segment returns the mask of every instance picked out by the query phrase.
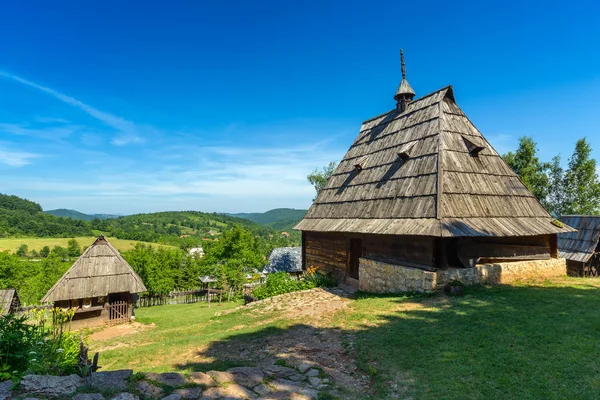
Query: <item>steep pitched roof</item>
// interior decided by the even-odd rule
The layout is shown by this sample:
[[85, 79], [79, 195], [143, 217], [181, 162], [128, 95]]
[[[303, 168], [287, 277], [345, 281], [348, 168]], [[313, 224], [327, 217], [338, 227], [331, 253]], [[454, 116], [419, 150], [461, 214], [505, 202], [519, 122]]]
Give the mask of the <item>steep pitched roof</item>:
[[410, 103], [405, 111], [400, 113], [396, 109], [364, 122], [358, 136], [303, 219], [295, 228], [304, 231], [319, 231], [447, 237], [470, 236], [523, 236], [569, 232], [571, 228], [555, 226], [552, 218], [455, 103], [452, 87], [448, 86]]
[[560, 257], [575, 261], [583, 262], [587, 262], [597, 250], [600, 238], [600, 216], [569, 215], [559, 218], [562, 222], [576, 229], [578, 232], [571, 232], [558, 235], [558, 246]]
[[269, 264], [263, 269], [263, 273], [290, 272], [302, 272], [302, 256], [301, 247], [282, 247], [273, 249], [269, 257]]
[[124, 292], [135, 293], [147, 291], [141, 279], [133, 269], [114, 247], [101, 235], [78, 259], [53, 287], [47, 293], [41, 302], [52, 302], [56, 301], [106, 296], [110, 293], [119, 293]]

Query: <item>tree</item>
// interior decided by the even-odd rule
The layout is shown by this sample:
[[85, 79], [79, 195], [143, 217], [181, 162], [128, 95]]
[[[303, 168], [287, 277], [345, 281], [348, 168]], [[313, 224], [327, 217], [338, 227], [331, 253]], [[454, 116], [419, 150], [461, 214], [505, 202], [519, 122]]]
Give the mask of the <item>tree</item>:
[[49, 246], [44, 246], [40, 251], [39, 253], [40, 257], [46, 258], [48, 257], [50, 253], [50, 249]]
[[559, 217], [565, 214], [565, 200], [566, 192], [564, 170], [560, 164], [561, 160], [560, 155], [556, 155], [552, 160], [549, 166], [548, 179], [549, 177], [549, 191], [547, 201], [549, 212], [556, 217]]
[[521, 137], [519, 140], [519, 146], [517, 150], [503, 155], [504, 159], [507, 163], [520, 178], [525, 185], [546, 208], [549, 208], [547, 199], [549, 192], [549, 179], [546, 171], [550, 168], [549, 164], [540, 162], [537, 153], [537, 145], [531, 137]]
[[329, 179], [334, 172], [337, 165], [335, 161], [331, 161], [328, 165], [323, 167], [320, 171], [316, 169], [311, 173], [307, 176], [307, 180], [313, 185], [316, 191], [317, 197], [321, 191], [326, 185]]
[[76, 239], [73, 238], [68, 241], [67, 248], [67, 249], [69, 256], [70, 257], [79, 257], [81, 254], [81, 249], [79, 244]]
[[28, 245], [22, 243], [16, 251], [16, 255], [20, 257], [26, 257], [28, 253]]
[[568, 168], [564, 176], [566, 191], [564, 209], [564, 214], [571, 214], [594, 215], [600, 213], [600, 182], [596, 168], [596, 161], [590, 157], [592, 149], [585, 137], [576, 142], [575, 149], [568, 163]]

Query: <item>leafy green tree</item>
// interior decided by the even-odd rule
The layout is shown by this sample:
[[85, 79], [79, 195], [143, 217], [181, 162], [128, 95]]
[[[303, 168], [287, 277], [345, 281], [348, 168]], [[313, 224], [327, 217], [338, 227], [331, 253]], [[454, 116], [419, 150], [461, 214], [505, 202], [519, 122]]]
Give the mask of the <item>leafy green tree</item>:
[[307, 180], [313, 185], [316, 191], [317, 197], [321, 191], [326, 185], [329, 179], [334, 172], [337, 165], [335, 161], [331, 161], [327, 166], [325, 166], [320, 170], [316, 169], [307, 176]]
[[73, 238], [68, 241], [67, 248], [67, 249], [69, 256], [70, 257], [79, 257], [81, 254], [81, 248], [79, 244], [76, 239]]
[[40, 257], [45, 258], [47, 258], [48, 257], [50, 253], [50, 249], [49, 246], [44, 246], [40, 251], [39, 253]]
[[564, 214], [566, 192], [564, 170], [561, 165], [561, 159], [560, 155], [556, 155], [552, 160], [549, 166], [548, 176], [549, 180], [549, 191], [547, 201], [548, 209], [554, 217], [559, 217]]
[[595, 159], [591, 158], [591, 147], [585, 137], [577, 141], [574, 151], [568, 163], [568, 168], [564, 176], [566, 191], [564, 206], [564, 214], [570, 214], [595, 215], [600, 213], [600, 182], [596, 168], [596, 163]]
[[531, 137], [521, 137], [519, 140], [519, 148], [514, 152], [510, 152], [504, 155], [503, 158], [519, 177], [525, 185], [546, 208], [549, 208], [547, 198], [549, 194], [549, 179], [546, 171], [551, 167], [547, 164], [540, 161], [537, 155], [538, 152], [537, 145]]
[[26, 257], [28, 254], [28, 245], [26, 244], [21, 244], [16, 251], [16, 255], [20, 257]]
[[68, 249], [58, 245], [57, 245], [51, 250], [50, 255], [53, 257], [55, 257], [63, 261], [68, 261], [69, 257], [69, 253]]

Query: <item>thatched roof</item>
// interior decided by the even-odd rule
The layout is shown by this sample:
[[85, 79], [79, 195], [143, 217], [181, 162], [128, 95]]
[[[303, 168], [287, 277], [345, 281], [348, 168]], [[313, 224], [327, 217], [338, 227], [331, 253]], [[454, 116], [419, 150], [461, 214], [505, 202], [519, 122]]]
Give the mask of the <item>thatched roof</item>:
[[47, 293], [41, 302], [52, 302], [56, 301], [106, 296], [111, 293], [120, 293], [124, 292], [135, 293], [147, 291], [141, 279], [129, 264], [124, 260], [120, 254], [104, 237], [100, 236], [78, 259], [53, 287]]
[[269, 263], [263, 270], [264, 274], [280, 272], [297, 273], [302, 271], [302, 247], [282, 247], [273, 249], [269, 256]]
[[2, 289], [0, 292], [0, 315], [3, 316], [8, 314], [14, 311], [14, 308], [19, 307], [20, 303], [19, 298], [15, 289]]
[[553, 219], [500, 156], [455, 103], [452, 87], [449, 86], [409, 103], [404, 113], [395, 109], [363, 123], [358, 136], [303, 219], [295, 228], [304, 231], [339, 232], [447, 237], [472, 236], [526, 236], [570, 232], [571, 228], [555, 226]]
[[569, 215], [561, 217], [560, 221], [578, 230], [577, 231], [558, 235], [558, 246], [560, 257], [575, 261], [583, 262], [587, 262], [597, 250], [600, 238], [600, 216]]

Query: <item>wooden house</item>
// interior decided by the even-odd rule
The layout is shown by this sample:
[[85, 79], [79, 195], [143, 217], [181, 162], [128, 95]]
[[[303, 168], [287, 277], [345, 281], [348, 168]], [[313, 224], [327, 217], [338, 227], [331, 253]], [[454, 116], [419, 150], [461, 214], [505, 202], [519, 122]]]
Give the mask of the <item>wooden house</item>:
[[392, 110], [363, 122], [358, 135], [305, 216], [294, 228], [302, 231], [303, 267], [316, 266], [351, 284], [360, 284], [362, 265], [372, 260], [433, 272], [451, 267], [466, 268], [488, 262], [549, 259], [558, 257], [557, 234], [572, 231], [551, 217], [456, 103], [453, 88], [448, 86], [413, 100], [415, 93], [406, 80], [404, 64], [402, 59], [402, 81], [394, 97], [396, 105]]
[[43, 298], [41, 302], [51, 302], [57, 307], [65, 309], [71, 308], [75, 310], [74, 322], [81, 321], [83, 325], [110, 324], [129, 321], [132, 315], [133, 309], [134, 297], [137, 293], [147, 291], [140, 277], [120, 254], [103, 236], [99, 236], [95, 242], [79, 257], [71, 267], [49, 291]]
[[0, 316], [4, 316], [8, 314], [11, 314], [17, 311], [21, 304], [19, 297], [15, 289], [4, 289], [0, 290]]
[[567, 273], [572, 276], [594, 277], [600, 275], [600, 216], [570, 215], [561, 217], [560, 221], [578, 230], [577, 231], [568, 233], [560, 234], [558, 238], [559, 255], [567, 260]]

